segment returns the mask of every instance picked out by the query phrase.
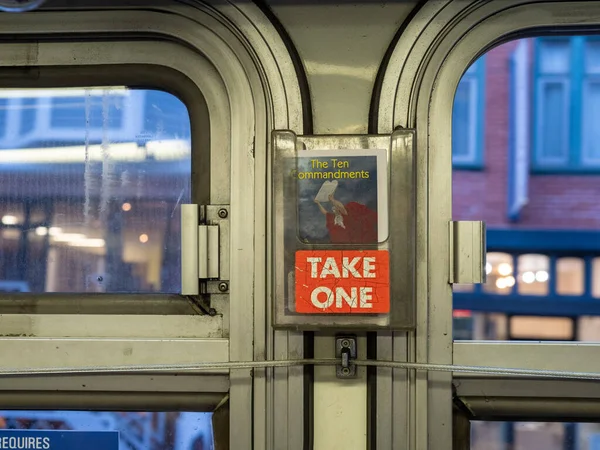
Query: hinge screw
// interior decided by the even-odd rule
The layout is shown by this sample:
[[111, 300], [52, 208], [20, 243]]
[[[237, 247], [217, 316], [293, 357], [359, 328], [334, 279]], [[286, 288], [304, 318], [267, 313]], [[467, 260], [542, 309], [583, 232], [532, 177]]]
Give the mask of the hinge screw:
[[227, 217], [228, 215], [228, 211], [224, 208], [220, 208], [218, 212], [218, 216], [223, 219]]
[[222, 283], [219, 283], [218, 288], [220, 292], [227, 292], [228, 290], [228, 283], [224, 282], [220, 282]]

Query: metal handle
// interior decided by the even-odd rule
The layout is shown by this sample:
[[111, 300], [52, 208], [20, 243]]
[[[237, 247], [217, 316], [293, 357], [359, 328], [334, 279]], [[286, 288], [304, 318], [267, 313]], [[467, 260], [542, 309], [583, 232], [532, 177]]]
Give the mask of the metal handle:
[[199, 231], [199, 209], [197, 204], [183, 204], [181, 207], [181, 295], [199, 295]]

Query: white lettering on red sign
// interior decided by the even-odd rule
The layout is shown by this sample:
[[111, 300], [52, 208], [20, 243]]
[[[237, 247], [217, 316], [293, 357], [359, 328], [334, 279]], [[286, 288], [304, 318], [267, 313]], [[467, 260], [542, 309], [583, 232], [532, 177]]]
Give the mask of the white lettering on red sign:
[[389, 256], [387, 251], [324, 251], [300, 251], [296, 253], [296, 312], [313, 313], [389, 313]]

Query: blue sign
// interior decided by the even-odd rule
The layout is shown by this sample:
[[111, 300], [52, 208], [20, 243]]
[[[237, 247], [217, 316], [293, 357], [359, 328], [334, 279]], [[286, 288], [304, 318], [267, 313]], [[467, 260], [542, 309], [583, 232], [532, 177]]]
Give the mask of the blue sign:
[[589, 450], [600, 450], [600, 434], [596, 433], [590, 435], [589, 444]]
[[11, 430], [0, 430], [0, 450], [119, 450], [119, 435], [118, 431], [98, 432], [68, 431]]

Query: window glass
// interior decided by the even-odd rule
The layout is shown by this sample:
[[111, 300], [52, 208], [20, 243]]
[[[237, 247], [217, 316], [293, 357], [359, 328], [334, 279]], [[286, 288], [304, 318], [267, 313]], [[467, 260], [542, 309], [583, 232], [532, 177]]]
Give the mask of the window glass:
[[592, 296], [600, 298], [600, 257], [597, 257], [592, 260]]
[[585, 289], [584, 282], [585, 269], [583, 260], [579, 258], [559, 258], [556, 263], [556, 293], [563, 295], [571, 295], [575, 296], [582, 295]]
[[577, 330], [578, 334], [577, 338], [581, 341], [585, 341], [600, 342], [600, 317], [590, 316], [582, 316], [578, 318]]
[[506, 340], [508, 337], [508, 323], [505, 314], [475, 312], [471, 311], [455, 309], [453, 313], [453, 339], [458, 340]]
[[[486, 339], [495, 315], [513, 318], [514, 331], [534, 325], [532, 317], [572, 317], [576, 322], [578, 339], [600, 341], [600, 316], [600, 265], [600, 207], [597, 199], [600, 173], [600, 129], [597, 124], [600, 113], [600, 39], [598, 35], [562, 35], [513, 40], [497, 46], [475, 61], [461, 79], [454, 99], [453, 122], [453, 220], [463, 221], [480, 220], [486, 223], [486, 246], [488, 250], [487, 282], [482, 286], [453, 285], [453, 302], [455, 310], [471, 312], [470, 334], [475, 339]], [[465, 148], [454, 131], [456, 126], [462, 129], [481, 128], [476, 155], [485, 161], [485, 167], [464, 167], [457, 158]], [[487, 69], [477, 96], [491, 100], [482, 108], [475, 108], [473, 118], [461, 102], [468, 94], [466, 87], [484, 61]], [[532, 339], [543, 339], [571, 334], [559, 327], [560, 332], [541, 330]], [[536, 320], [536, 327], [553, 327], [556, 322]]]
[[481, 116], [483, 102], [484, 70], [483, 60], [479, 60], [468, 68], [460, 82], [455, 95], [453, 107], [452, 138], [453, 162], [458, 165], [474, 166], [481, 163], [481, 126], [482, 120]]
[[453, 128], [452, 132], [454, 159], [458, 161], [461, 160], [468, 160], [473, 156], [475, 141], [475, 127], [471, 125], [475, 120], [473, 113], [474, 106], [476, 103], [476, 83], [474, 79], [466, 79], [461, 81], [457, 90], [455, 97], [453, 115], [458, 119], [453, 122]]
[[549, 259], [546, 255], [532, 254], [518, 256], [518, 268], [519, 272], [518, 277], [518, 293], [525, 295], [547, 295], [549, 290]]
[[538, 136], [538, 158], [545, 163], [555, 164], [560, 163], [566, 163], [568, 160], [567, 130], [568, 118], [567, 111], [569, 106], [567, 97], [568, 91], [568, 83], [564, 80], [541, 80], [538, 87], [539, 97], [539, 114], [538, 119], [539, 123]]
[[540, 72], [547, 74], [562, 74], [570, 72], [570, 39], [542, 39], [539, 43], [539, 58]]
[[170, 94], [156, 90], [113, 88], [0, 90], [0, 291], [49, 292], [155, 292], [176, 293], [180, 291], [180, 244], [179, 205], [190, 202], [191, 164], [191, 138], [189, 117], [184, 103]]
[[465, 284], [454, 284], [453, 287], [453, 291], [456, 292], [472, 292], [474, 291], [474, 287], [473, 285]]
[[600, 41], [595, 39], [588, 39], [585, 44], [585, 63], [586, 73], [591, 74], [600, 74]]
[[486, 284], [484, 286], [484, 291], [487, 292], [506, 295], [510, 293], [515, 284], [513, 261], [513, 257], [509, 254], [492, 252], [487, 254], [486, 272], [487, 276]]
[[535, 339], [558, 340], [573, 340], [574, 336], [574, 327], [573, 320], [569, 318], [559, 317], [541, 317], [519, 316], [514, 316], [510, 318], [510, 339], [516, 340], [521, 339]]
[[471, 426], [471, 450], [504, 450], [509, 448], [513, 450], [542, 450], [595, 449], [595, 434], [592, 430], [598, 430], [598, 426], [594, 424], [579, 424], [528, 422], [486, 422], [472, 421]]
[[119, 450], [213, 450], [213, 444], [211, 413], [181, 412], [108, 412], [52, 411], [0, 411], [0, 428], [7, 429], [23, 430], [27, 429], [36, 430], [107, 431], [119, 431]]
[[595, 118], [600, 114], [600, 41], [596, 40], [587, 40], [585, 43], [585, 73], [583, 103], [582, 130], [582, 157], [584, 162], [588, 164], [600, 164], [600, 134], [597, 127]]

